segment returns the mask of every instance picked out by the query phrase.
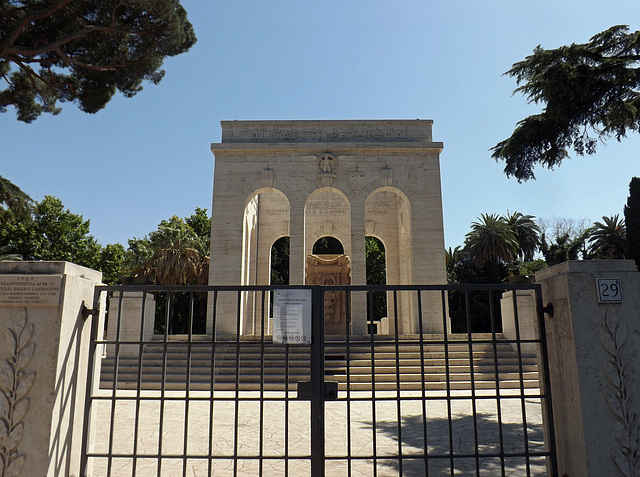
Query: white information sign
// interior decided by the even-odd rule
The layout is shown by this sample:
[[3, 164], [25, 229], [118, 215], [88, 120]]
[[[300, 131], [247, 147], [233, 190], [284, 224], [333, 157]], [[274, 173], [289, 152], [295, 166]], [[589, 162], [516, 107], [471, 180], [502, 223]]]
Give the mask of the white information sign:
[[311, 344], [311, 290], [299, 289], [274, 290], [273, 323], [273, 343], [296, 344]]
[[598, 293], [598, 303], [623, 303], [622, 295], [621, 282], [619, 278], [596, 278], [596, 282]]

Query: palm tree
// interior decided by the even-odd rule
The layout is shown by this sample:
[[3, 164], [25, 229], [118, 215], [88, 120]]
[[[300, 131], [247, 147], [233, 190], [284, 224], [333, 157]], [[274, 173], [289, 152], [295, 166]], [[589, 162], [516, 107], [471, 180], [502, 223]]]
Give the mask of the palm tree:
[[172, 216], [168, 221], [162, 221], [157, 230], [151, 233], [147, 239], [129, 241], [129, 247], [126, 270], [132, 281], [162, 285], [205, 285], [208, 281], [209, 260], [207, 242], [206, 238], [198, 236], [189, 225], [176, 216]]
[[595, 222], [594, 227], [589, 237], [589, 254], [595, 258], [602, 259], [618, 259], [625, 258], [626, 240], [626, 229], [624, 220], [619, 218], [618, 214], [610, 217], [602, 216], [603, 222]]
[[462, 249], [459, 245], [454, 248], [445, 249], [445, 261], [446, 265], [447, 279], [448, 283], [455, 283], [456, 279], [455, 274], [455, 268], [458, 263], [462, 259], [463, 253]]
[[495, 214], [481, 214], [477, 222], [472, 222], [470, 232], [465, 235], [465, 247], [470, 254], [475, 265], [479, 267], [488, 263], [498, 264], [500, 262], [510, 263], [515, 259], [518, 253], [518, 241], [512, 229], [503, 218]]
[[507, 210], [507, 214], [501, 217], [510, 227], [517, 241], [517, 257], [524, 261], [532, 261], [535, 253], [538, 249], [540, 245], [540, 229], [537, 224], [532, 220], [536, 217], [529, 215], [525, 215], [519, 212], [510, 213]]

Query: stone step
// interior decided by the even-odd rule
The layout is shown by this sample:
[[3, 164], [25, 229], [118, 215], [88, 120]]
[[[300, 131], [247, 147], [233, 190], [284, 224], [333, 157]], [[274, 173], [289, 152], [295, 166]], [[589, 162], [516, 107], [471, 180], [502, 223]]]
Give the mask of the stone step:
[[[444, 380], [437, 382], [411, 382], [401, 383], [401, 391], [427, 391], [445, 391], [448, 385]], [[240, 391], [285, 391], [285, 383], [257, 383], [240, 383]], [[491, 390], [496, 388], [495, 380], [475, 381], [473, 386], [478, 390]], [[451, 381], [448, 389], [455, 390], [471, 390], [471, 381]], [[375, 391], [397, 391], [397, 382], [385, 383], [375, 382]], [[520, 380], [506, 380], [499, 382], [500, 389], [517, 389], [521, 388]], [[168, 391], [185, 391], [185, 382], [166, 382], [164, 388]], [[372, 383], [350, 383], [350, 391], [372, 391]], [[215, 383], [214, 391], [236, 391], [236, 383]], [[137, 390], [137, 382], [127, 381], [119, 381], [117, 386], [118, 390]], [[191, 383], [189, 390], [194, 391], [209, 391], [211, 387], [210, 383]], [[144, 383], [144, 390], [160, 390], [163, 386], [158, 382]], [[536, 379], [523, 382], [525, 389], [535, 389], [540, 385]], [[297, 392], [297, 382], [291, 382], [287, 387], [289, 391]], [[347, 383], [338, 383], [338, 391], [347, 391]], [[100, 385], [104, 388], [112, 388]]]
[[[342, 343], [327, 344], [325, 351], [325, 379], [338, 382], [340, 390], [347, 390], [347, 383], [351, 390], [371, 390], [373, 380], [377, 390], [395, 390], [399, 381], [401, 389], [422, 389], [423, 377], [425, 389], [446, 389], [447, 369], [452, 389], [471, 389], [471, 363], [477, 389], [496, 388], [495, 372], [497, 367], [500, 388], [521, 387], [521, 379], [526, 387], [538, 387], [538, 370], [535, 356], [524, 356], [520, 358], [510, 343], [474, 343], [470, 348], [467, 342], [450, 344], [446, 354], [444, 345], [418, 342], [386, 343], [377, 339], [372, 349], [370, 342]], [[118, 389], [136, 389], [140, 374], [142, 389], [160, 389], [164, 371], [165, 389], [185, 389], [188, 376], [191, 390], [211, 388], [211, 356], [215, 350], [215, 390], [235, 389], [238, 384], [241, 390], [284, 390], [285, 386], [294, 391], [298, 382], [309, 380], [311, 356], [308, 346], [286, 346], [255, 342], [217, 343], [214, 351], [211, 343], [169, 342], [164, 356], [165, 343], [145, 345], [141, 367], [138, 353], [126, 354], [124, 347], [118, 363]], [[102, 360], [101, 387], [111, 388], [114, 370], [114, 359], [109, 357]]]

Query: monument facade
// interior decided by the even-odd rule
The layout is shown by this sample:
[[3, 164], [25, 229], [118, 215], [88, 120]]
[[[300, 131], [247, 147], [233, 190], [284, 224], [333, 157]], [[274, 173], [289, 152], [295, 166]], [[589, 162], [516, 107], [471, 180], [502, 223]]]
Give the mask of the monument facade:
[[[210, 285], [269, 285], [271, 248], [277, 239], [290, 237], [289, 284], [316, 284], [319, 264], [324, 260], [345, 264], [349, 274], [334, 269], [331, 275], [353, 285], [366, 285], [365, 237], [374, 236], [384, 244], [386, 260], [386, 284], [391, 285], [445, 284], [446, 280], [439, 156], [444, 144], [432, 141], [432, 120], [350, 120], [346, 121], [222, 121], [222, 141], [211, 146], [215, 159], [213, 198]], [[400, 334], [418, 333], [418, 320], [423, 319], [424, 332], [442, 330], [441, 309], [434, 310], [432, 321], [428, 309], [419, 317], [410, 298], [399, 294], [395, 305], [388, 307], [389, 320], [398, 320], [397, 329]], [[240, 334], [259, 334], [261, 329], [259, 305], [251, 293], [245, 293], [242, 303]], [[365, 298], [354, 297], [351, 306], [349, 332], [364, 335], [367, 331]], [[333, 237], [343, 245], [343, 257], [313, 257], [314, 244], [324, 237]], [[217, 314], [216, 333], [223, 335], [236, 333], [235, 302], [224, 305], [230, 313]], [[341, 317], [334, 314], [334, 322], [340, 323]], [[392, 316], [392, 310], [397, 310], [397, 317]]]

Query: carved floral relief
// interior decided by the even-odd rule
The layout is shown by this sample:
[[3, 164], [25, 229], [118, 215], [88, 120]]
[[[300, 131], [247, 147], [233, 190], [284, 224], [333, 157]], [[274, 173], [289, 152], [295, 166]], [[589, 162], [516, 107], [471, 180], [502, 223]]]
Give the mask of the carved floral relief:
[[628, 336], [626, 324], [618, 320], [615, 309], [611, 308], [605, 313], [604, 328], [601, 333], [601, 342], [608, 355], [604, 373], [611, 387], [605, 390], [605, 397], [608, 405], [615, 418], [614, 425], [614, 431], [619, 447], [612, 449], [612, 458], [621, 475], [628, 477], [640, 476], [640, 410], [638, 406], [638, 388], [632, 365], [638, 366], [637, 350], [627, 346], [627, 340]]
[[3, 364], [0, 373], [0, 477], [17, 477], [22, 469], [26, 456], [19, 448], [24, 431], [24, 425], [23, 420], [29, 410], [29, 399], [28, 394], [32, 387], [37, 373], [25, 371], [35, 351], [35, 344], [30, 342], [34, 331], [34, 325], [28, 322], [27, 310], [23, 308], [18, 311], [14, 324], [8, 330], [13, 342], [10, 356]]

